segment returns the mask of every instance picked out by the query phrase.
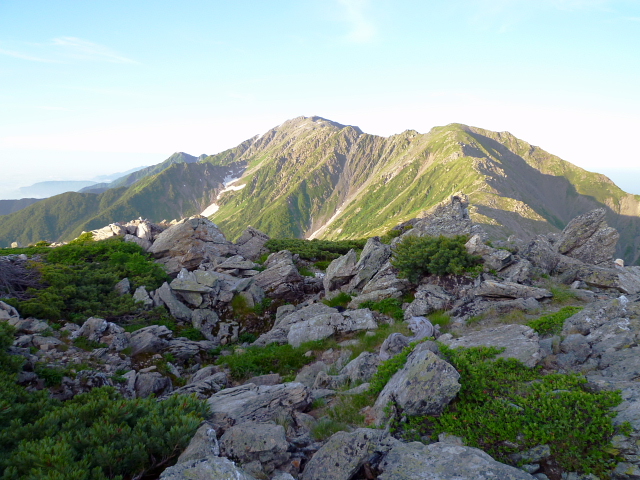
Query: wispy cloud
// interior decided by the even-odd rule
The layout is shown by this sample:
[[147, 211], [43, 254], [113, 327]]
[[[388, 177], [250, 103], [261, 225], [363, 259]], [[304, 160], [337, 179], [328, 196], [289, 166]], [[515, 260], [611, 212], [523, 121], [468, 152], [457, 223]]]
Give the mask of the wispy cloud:
[[10, 56], [16, 58], [31, 61], [47, 63], [66, 63], [74, 61], [89, 61], [128, 64], [137, 64], [138, 62], [122, 55], [108, 47], [75, 37], [61, 36], [44, 43], [38, 43], [22, 44], [19, 49], [0, 49], [0, 55]]
[[113, 63], [139, 63], [134, 60], [130, 59], [119, 54], [107, 47], [75, 37], [59, 37], [52, 40], [53, 45], [63, 50], [63, 54], [69, 57], [81, 60], [102, 61]]
[[372, 40], [376, 33], [375, 25], [366, 15], [366, 10], [369, 4], [369, 0], [337, 0], [340, 5], [344, 8], [345, 18], [350, 28], [347, 37], [350, 41], [357, 43], [366, 43]]
[[32, 61], [47, 63], [59, 63], [55, 60], [51, 59], [42, 58], [19, 52], [8, 50], [0, 49], [0, 55], [10, 56], [16, 58]]

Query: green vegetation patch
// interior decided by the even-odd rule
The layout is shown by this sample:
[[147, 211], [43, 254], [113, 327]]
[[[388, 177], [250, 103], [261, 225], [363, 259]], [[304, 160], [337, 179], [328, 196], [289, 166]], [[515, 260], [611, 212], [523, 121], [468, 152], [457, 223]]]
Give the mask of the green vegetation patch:
[[360, 308], [368, 308], [377, 311], [390, 317], [397, 321], [403, 321], [404, 317], [404, 312], [402, 309], [402, 302], [400, 299], [392, 298], [388, 298], [376, 302], [370, 301], [366, 301], [360, 304]]
[[619, 392], [590, 392], [585, 389], [586, 380], [581, 375], [542, 374], [538, 368], [531, 369], [514, 359], [493, 359], [500, 349], [485, 347], [451, 349], [441, 344], [441, 350], [448, 360], [460, 373], [461, 389], [456, 400], [448, 406], [440, 417], [412, 417], [407, 423], [395, 425], [403, 434], [415, 437], [426, 433], [435, 436], [444, 432], [463, 437], [467, 445], [480, 448], [501, 462], [512, 464], [509, 454], [546, 444], [550, 446], [552, 457], [563, 470], [593, 473], [604, 479], [617, 461], [610, 446], [610, 439], [616, 432], [612, 423], [615, 413], [611, 409], [622, 401]]
[[[116, 479], [125, 480], [139, 478], [159, 467], [170, 465], [187, 445], [207, 412], [206, 402], [190, 397], [176, 395], [160, 402], [153, 398], [126, 400], [111, 387], [97, 388], [88, 393], [78, 395], [64, 403], [50, 398], [46, 390], [32, 392], [17, 384], [17, 374], [22, 363], [20, 359], [5, 352], [12, 343], [14, 329], [0, 321], [0, 478], [11, 480], [43, 479], [48, 480], [97, 480]], [[48, 383], [55, 384], [60, 380], [60, 372], [44, 367], [38, 369], [38, 375], [44, 375]]]
[[398, 243], [393, 255], [392, 263], [399, 271], [399, 276], [408, 279], [412, 282], [416, 282], [422, 277], [429, 274], [441, 275], [452, 274], [459, 275], [469, 272], [476, 272], [481, 261], [481, 257], [468, 254], [464, 244], [468, 241], [468, 236], [459, 235], [452, 238], [442, 236], [436, 237], [423, 236], [425, 237], [408, 236]]
[[340, 307], [346, 307], [350, 302], [352, 300], [352, 296], [349, 294], [344, 292], [340, 292], [339, 294], [332, 298], [327, 300], [327, 299], [322, 300], [323, 303], [328, 306], [333, 308]]
[[566, 306], [554, 313], [542, 316], [527, 323], [527, 325], [537, 332], [540, 335], [555, 335], [560, 334], [564, 325], [564, 321], [577, 313], [583, 309], [582, 307], [570, 306]]
[[32, 262], [32, 267], [40, 272], [41, 282], [46, 286], [40, 289], [30, 288], [27, 293], [32, 297], [25, 300], [8, 299], [6, 300], [18, 309], [23, 317], [31, 316], [52, 321], [63, 319], [81, 322], [92, 316], [107, 317], [119, 317], [139, 310], [130, 294], [120, 296], [114, 289], [115, 284], [125, 277], [129, 279], [133, 289], [143, 285], [151, 289], [158, 288], [168, 277], [162, 268], [157, 264], [134, 242], [126, 242], [120, 237], [94, 242], [86, 234], [68, 245], [48, 249]]
[[272, 253], [288, 249], [291, 253], [300, 255], [301, 258], [315, 262], [320, 261], [329, 261], [347, 253], [352, 249], [357, 250], [362, 250], [366, 242], [366, 239], [358, 240], [349, 240], [333, 241], [313, 239], [314, 240], [296, 239], [271, 239], [265, 245]]

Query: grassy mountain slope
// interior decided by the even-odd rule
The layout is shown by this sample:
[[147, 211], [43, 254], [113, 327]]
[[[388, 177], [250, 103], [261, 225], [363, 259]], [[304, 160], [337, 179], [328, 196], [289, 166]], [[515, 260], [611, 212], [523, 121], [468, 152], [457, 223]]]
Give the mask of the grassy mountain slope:
[[0, 200], [0, 215], [5, 215], [16, 212], [28, 206], [41, 200], [37, 198], [22, 198], [20, 199], [4, 200]]
[[262, 136], [248, 141], [235, 153], [208, 157], [205, 161], [222, 165], [229, 158], [246, 161], [249, 167], [238, 184], [246, 186], [241, 190], [225, 193], [219, 202], [220, 210], [211, 217], [233, 238], [249, 223], [275, 237], [354, 238], [382, 233], [396, 224], [417, 216], [457, 191], [468, 193], [473, 206], [471, 214], [494, 238], [514, 234], [526, 237], [563, 228], [570, 219], [591, 209], [605, 206], [608, 210], [608, 222], [622, 233], [618, 253], [629, 261], [637, 261], [640, 233], [640, 197], [625, 193], [603, 175], [588, 172], [523, 141], [506, 132], [499, 133], [457, 124], [434, 128], [427, 135], [409, 131], [386, 138], [365, 134], [355, 127], [345, 126], [317, 117], [299, 117], [274, 128]]
[[43, 200], [10, 215], [0, 217], [0, 247], [7, 247], [13, 240], [25, 244], [43, 240], [53, 241], [73, 239], [82, 232], [102, 227], [117, 221], [126, 221], [141, 216], [154, 221], [177, 218], [197, 214], [213, 202], [229, 169], [224, 167], [200, 163], [176, 163], [157, 174], [144, 178], [129, 188], [123, 187], [110, 189], [100, 194], [70, 192]]

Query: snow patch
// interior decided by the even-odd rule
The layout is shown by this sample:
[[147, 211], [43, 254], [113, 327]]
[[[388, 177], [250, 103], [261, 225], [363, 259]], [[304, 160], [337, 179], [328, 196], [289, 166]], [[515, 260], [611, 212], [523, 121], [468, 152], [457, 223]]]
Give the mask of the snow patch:
[[243, 189], [246, 185], [246, 184], [234, 186], [233, 183], [240, 179], [240, 177], [234, 177], [231, 175], [229, 175], [224, 178], [223, 182], [224, 188], [220, 191], [216, 197], [216, 201], [207, 207], [200, 215], [207, 217], [212, 215], [216, 213], [220, 208], [217, 202], [221, 197], [225, 193], [231, 191], [237, 191]]

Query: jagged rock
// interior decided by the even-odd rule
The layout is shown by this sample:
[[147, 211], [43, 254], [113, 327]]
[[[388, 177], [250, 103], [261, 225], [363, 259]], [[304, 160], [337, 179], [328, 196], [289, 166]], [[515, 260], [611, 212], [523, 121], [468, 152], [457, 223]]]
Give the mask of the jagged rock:
[[216, 341], [216, 336], [213, 332], [220, 319], [216, 312], [210, 309], [197, 309], [192, 312], [191, 322], [194, 328], [198, 329], [204, 336], [207, 340]]
[[533, 266], [535, 271], [539, 274], [550, 274], [556, 267], [559, 260], [559, 256], [556, 250], [545, 236], [539, 235], [534, 239], [525, 247], [521, 253], [521, 256], [528, 260]]
[[381, 361], [385, 361], [399, 353], [410, 344], [409, 338], [404, 335], [400, 333], [392, 333], [385, 340], [382, 345], [380, 350], [379, 357]]
[[438, 310], [446, 310], [452, 305], [453, 299], [441, 286], [435, 285], [420, 285], [416, 291], [414, 300], [406, 309], [404, 313], [405, 320], [415, 316], [424, 316]]
[[485, 280], [481, 284], [475, 291], [475, 295], [478, 296], [493, 298], [532, 298], [536, 299], [549, 298], [553, 296], [551, 292], [545, 289], [508, 282], [498, 282], [489, 280]]
[[134, 301], [143, 303], [143, 308], [148, 309], [153, 306], [153, 301], [149, 295], [145, 287], [140, 285], [135, 291], [133, 295]]
[[313, 303], [313, 304], [288, 314], [285, 313], [293, 309], [281, 307], [277, 310], [283, 314], [276, 316], [276, 320], [272, 329], [268, 332], [260, 336], [253, 345], [265, 346], [271, 343], [286, 343], [289, 331], [293, 325], [299, 322], [311, 320], [315, 317], [321, 315], [337, 314], [337, 310], [322, 303]]
[[111, 350], [118, 352], [122, 351], [129, 346], [129, 340], [130, 334], [126, 333], [123, 328], [111, 322], [98, 318], [92, 317], [83, 323], [81, 328], [77, 330], [72, 334], [72, 338], [76, 338], [82, 336], [88, 338], [89, 340], [107, 344]]
[[238, 253], [247, 259], [256, 260], [262, 255], [269, 252], [264, 246], [269, 239], [269, 236], [262, 232], [250, 226], [249, 226], [238, 239], [236, 243]]
[[360, 428], [351, 433], [339, 432], [333, 435], [311, 459], [306, 466], [301, 476], [301, 480], [350, 480], [375, 451], [382, 440], [388, 435], [382, 430]]
[[236, 255], [226, 259], [222, 262], [216, 265], [216, 270], [220, 271], [225, 270], [250, 270], [255, 268], [259, 266], [259, 265], [250, 260], [246, 260], [242, 255]]
[[234, 426], [226, 430], [220, 439], [221, 455], [243, 464], [255, 461], [259, 461], [265, 472], [270, 473], [277, 467], [288, 461], [290, 455], [287, 451], [288, 445], [284, 428], [280, 425], [264, 423], [254, 423], [250, 422]]
[[179, 457], [177, 462], [178, 464], [188, 462], [194, 460], [200, 460], [205, 458], [210, 455], [216, 456], [220, 456], [220, 449], [215, 430], [212, 425], [207, 422], [204, 422], [198, 429], [187, 447]]
[[454, 338], [449, 334], [440, 337], [439, 341], [453, 348], [462, 347], [492, 346], [505, 349], [502, 353], [498, 354], [496, 358], [515, 358], [530, 367], [535, 366], [541, 358], [539, 340], [538, 334], [530, 327], [523, 325], [503, 325], [498, 327], [490, 328], [470, 333], [459, 338]]
[[128, 278], [124, 278], [118, 282], [114, 287], [114, 289], [119, 295], [123, 295], [129, 293], [130, 293], [131, 288], [131, 284]]
[[287, 342], [295, 347], [309, 341], [320, 340], [336, 334], [353, 332], [355, 331], [377, 329], [377, 325], [371, 312], [368, 308], [352, 311], [347, 311], [343, 314], [337, 313], [333, 313], [315, 316], [311, 319], [292, 324], [287, 335]]
[[357, 255], [355, 250], [351, 250], [346, 254], [337, 258], [331, 262], [327, 268], [323, 279], [323, 283], [325, 290], [325, 294], [329, 299], [331, 296], [331, 292], [338, 290], [343, 286], [348, 284], [355, 274], [354, 270], [357, 262]]
[[200, 399], [206, 399], [227, 387], [228, 381], [226, 374], [223, 371], [218, 373], [214, 374], [190, 383], [171, 392], [171, 395], [190, 395], [195, 394]]
[[378, 478], [382, 480], [529, 480], [537, 480], [533, 476], [517, 468], [499, 463], [483, 451], [475, 448], [455, 445], [439, 442], [428, 445], [418, 442], [404, 443], [398, 442], [389, 451], [379, 465], [379, 470], [383, 472]]
[[296, 300], [300, 294], [304, 289], [304, 279], [299, 273], [293, 261], [292, 255], [289, 251], [285, 250], [270, 255], [265, 263], [267, 268], [253, 277], [255, 284], [264, 290], [271, 297], [286, 300]]
[[391, 256], [391, 247], [382, 243], [378, 237], [372, 237], [367, 240], [359, 259], [353, 270], [354, 275], [346, 289], [347, 292], [358, 292], [372, 279], [385, 264]]
[[429, 349], [434, 347], [427, 342], [417, 346], [415, 350], [408, 356], [405, 366], [392, 377], [380, 394], [371, 410], [377, 424], [381, 424], [387, 417], [385, 410], [389, 402], [394, 402], [395, 406], [406, 415], [440, 415], [444, 408], [456, 395], [460, 388], [458, 381], [460, 376], [454, 367], [440, 358]]
[[515, 260], [510, 251], [494, 248], [489, 246], [484, 243], [481, 236], [476, 234], [471, 237], [465, 245], [467, 252], [471, 255], [476, 255], [481, 256], [486, 271], [494, 270], [496, 271], [500, 271], [512, 264]]
[[616, 229], [607, 226], [605, 217], [606, 213], [605, 208], [600, 208], [579, 216], [570, 221], [565, 228], [557, 244], [557, 249], [559, 253], [575, 258], [585, 263], [593, 265], [607, 264], [612, 261], [619, 235]]
[[170, 392], [172, 387], [171, 380], [158, 372], [152, 372], [141, 372], [136, 375], [134, 388], [136, 396], [139, 398], [145, 398], [152, 394], [159, 396], [165, 393]]
[[180, 463], [163, 471], [159, 480], [256, 480], [256, 478], [246, 473], [239, 468], [229, 459], [212, 455], [207, 456], [196, 460], [191, 460]]
[[355, 309], [359, 308], [362, 303], [370, 301], [374, 302], [378, 302], [384, 299], [393, 298], [399, 298], [402, 296], [402, 292], [395, 288], [389, 288], [384, 290], [378, 290], [368, 293], [364, 293], [353, 298], [348, 305], [348, 309]]
[[198, 215], [181, 221], [162, 232], [157, 238], [149, 250], [165, 268], [169, 274], [176, 274], [183, 268], [194, 271], [202, 262], [211, 260], [235, 252], [235, 246], [228, 242], [224, 235], [217, 226], [206, 218]]
[[399, 279], [397, 276], [396, 270], [390, 262], [386, 262], [380, 269], [372, 279], [363, 287], [362, 292], [363, 295], [379, 291], [384, 291], [390, 289], [394, 289], [400, 292], [404, 291], [410, 286], [410, 282], [405, 279]]
[[516, 262], [512, 264], [500, 272], [500, 277], [505, 281], [509, 282], [525, 284], [531, 281], [533, 265], [529, 261], [523, 258], [519, 258]]
[[360, 355], [346, 365], [340, 372], [341, 375], [346, 375], [351, 382], [352, 383], [365, 382], [371, 379], [376, 372], [380, 363], [378, 355], [370, 352], [362, 352]]
[[12, 318], [19, 318], [19, 314], [17, 310], [13, 307], [9, 305], [4, 302], [0, 301], [0, 321], [4, 321], [8, 320]]
[[102, 240], [116, 236], [123, 236], [127, 233], [125, 228], [118, 224], [111, 224], [102, 228], [90, 232], [93, 234], [93, 239], [96, 241]]
[[[16, 316], [9, 317], [7, 323], [12, 326], [16, 328], [16, 334], [36, 334], [44, 332], [51, 329], [47, 322], [31, 318], [23, 319], [16, 315]], [[7, 311], [0, 310], [0, 314]]]
[[316, 379], [321, 372], [326, 372], [329, 367], [325, 362], [321, 361], [317, 361], [310, 364], [305, 365], [297, 374], [295, 378], [295, 382], [301, 383], [310, 388], [314, 387]]
[[155, 353], [162, 350], [167, 347], [174, 333], [165, 326], [152, 325], [133, 332], [130, 339], [131, 356], [146, 353]]
[[274, 386], [258, 386], [251, 384], [225, 389], [211, 396], [208, 401], [210, 409], [210, 421], [216, 425], [225, 428], [248, 421], [265, 423], [280, 418], [290, 417], [294, 410], [303, 410], [311, 404], [312, 400], [309, 388], [299, 383], [287, 383]]
[[588, 285], [599, 288], [614, 289], [624, 294], [633, 295], [640, 292], [640, 275], [637, 275], [634, 270], [623, 268], [604, 268], [595, 266], [581, 265], [575, 271], [574, 279], [585, 282]]
[[140, 238], [134, 235], [128, 234], [124, 236], [124, 240], [127, 242], [132, 242], [138, 244], [143, 250], [147, 251], [151, 248], [152, 244], [150, 241], [143, 238]]
[[178, 359], [184, 361], [194, 357], [200, 353], [215, 347], [217, 345], [210, 341], [193, 341], [183, 337], [171, 340], [170, 340], [166, 348], [169, 354], [170, 353]]
[[33, 335], [31, 339], [32, 345], [39, 349], [43, 351], [48, 351], [54, 349], [59, 345], [61, 345], [64, 343], [62, 341], [54, 337], [47, 337], [39, 335]]
[[164, 282], [162, 286], [157, 291], [160, 298], [167, 307], [172, 315], [179, 320], [190, 321], [192, 317], [192, 311], [185, 305], [177, 299], [168, 283]]
[[469, 235], [478, 234], [484, 236], [484, 233], [479, 225], [474, 225], [469, 216], [468, 210], [469, 202], [468, 196], [462, 193], [458, 192], [426, 212], [414, 224], [414, 228], [398, 238], [402, 238], [407, 235], [428, 236], [441, 236]]

